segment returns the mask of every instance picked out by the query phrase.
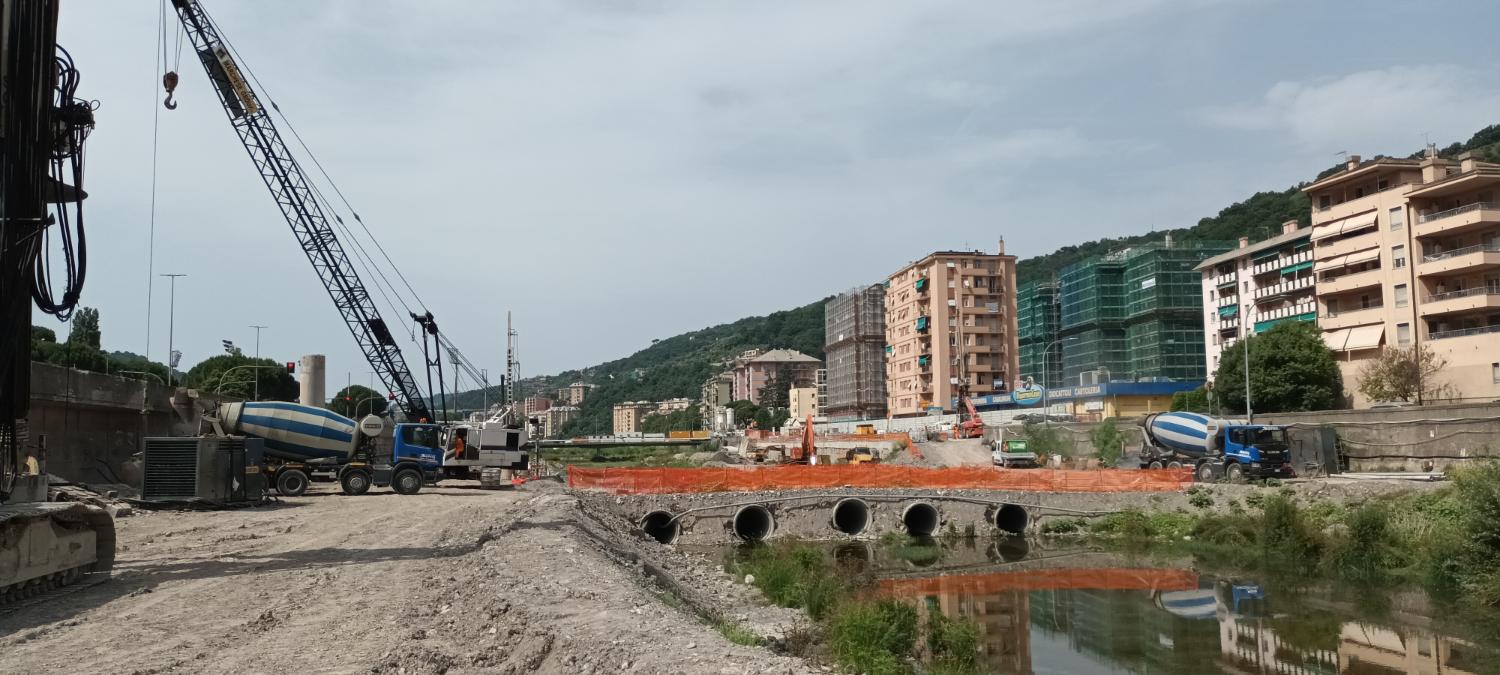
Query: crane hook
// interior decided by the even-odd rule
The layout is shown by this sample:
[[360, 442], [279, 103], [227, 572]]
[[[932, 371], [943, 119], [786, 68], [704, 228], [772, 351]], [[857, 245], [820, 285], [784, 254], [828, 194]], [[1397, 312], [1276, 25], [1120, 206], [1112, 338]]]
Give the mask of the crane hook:
[[178, 106], [173, 100], [174, 92], [179, 80], [178, 74], [174, 71], [168, 71], [163, 77], [163, 84], [167, 95], [164, 101], [164, 106], [170, 110], [175, 110]]

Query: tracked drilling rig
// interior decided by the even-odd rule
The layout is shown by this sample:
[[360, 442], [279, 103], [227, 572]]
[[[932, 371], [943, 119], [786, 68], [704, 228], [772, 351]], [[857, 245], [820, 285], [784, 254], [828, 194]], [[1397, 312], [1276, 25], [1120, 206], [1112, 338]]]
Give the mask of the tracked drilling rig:
[[[67, 52], [56, 44], [58, 0], [0, 0], [0, 598], [11, 603], [111, 568], [115, 550], [114, 519], [102, 509], [75, 503], [49, 502], [45, 436], [28, 434], [26, 419], [30, 405], [30, 330], [33, 301], [42, 311], [66, 321], [79, 300], [86, 269], [86, 243], [83, 233], [83, 144], [93, 126], [93, 105], [76, 97], [80, 74]], [[62, 288], [53, 288], [56, 263], [64, 267]]]

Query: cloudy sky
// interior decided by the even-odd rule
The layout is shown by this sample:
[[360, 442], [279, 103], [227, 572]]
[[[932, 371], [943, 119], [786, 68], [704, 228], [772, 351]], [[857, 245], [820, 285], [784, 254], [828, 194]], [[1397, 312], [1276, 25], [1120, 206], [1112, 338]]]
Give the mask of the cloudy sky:
[[[1189, 224], [1259, 190], [1283, 189], [1338, 161], [1337, 152], [1410, 154], [1430, 138], [1444, 145], [1500, 119], [1500, 74], [1490, 46], [1500, 6], [1490, 0], [1301, 2], [1268, 0], [846, 1], [488, 0], [207, 0], [210, 12], [449, 334], [479, 365], [501, 372], [506, 309], [516, 314], [525, 373], [553, 372], [624, 356], [660, 337], [802, 304], [871, 281], [934, 249], [1006, 246], [1023, 258], [1084, 240]], [[286, 361], [305, 353], [327, 353], [330, 385], [367, 380], [369, 371], [228, 125], [191, 53], [183, 57], [177, 111], [161, 111], [153, 272], [189, 274], [178, 282], [175, 339], [187, 365], [220, 351], [221, 338], [249, 347], [263, 323], [262, 353]], [[146, 352], [153, 121], [161, 97], [156, 4], [144, 1], [68, 0], [59, 33], [84, 74], [80, 93], [101, 103], [88, 157], [90, 267], [84, 302], [101, 310], [106, 348]], [[167, 352], [167, 287], [154, 284], [149, 354], [161, 361]]]

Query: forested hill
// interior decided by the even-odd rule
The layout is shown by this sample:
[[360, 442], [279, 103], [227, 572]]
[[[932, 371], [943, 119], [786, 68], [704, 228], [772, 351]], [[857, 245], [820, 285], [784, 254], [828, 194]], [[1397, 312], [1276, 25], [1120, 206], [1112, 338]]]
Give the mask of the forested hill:
[[[521, 381], [519, 394], [550, 393], [573, 382], [585, 382], [598, 385], [583, 404], [578, 418], [567, 430], [574, 435], [610, 433], [612, 420], [612, 407], [615, 403], [638, 400], [657, 401], [678, 397], [698, 398], [704, 382], [719, 369], [718, 364], [752, 348], [784, 348], [796, 350], [821, 359], [823, 355], [824, 320], [823, 307], [828, 297], [798, 308], [744, 319], [654, 341], [650, 346], [624, 358], [583, 369], [566, 371], [556, 375], [526, 378]], [[479, 408], [483, 394], [477, 390], [464, 393], [460, 407]]]

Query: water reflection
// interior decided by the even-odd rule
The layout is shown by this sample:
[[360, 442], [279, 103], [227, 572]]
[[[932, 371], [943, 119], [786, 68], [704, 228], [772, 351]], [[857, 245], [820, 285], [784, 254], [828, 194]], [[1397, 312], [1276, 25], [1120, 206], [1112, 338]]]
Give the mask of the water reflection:
[[1474, 675], [1500, 672], [1500, 636], [1487, 636], [1478, 643], [1445, 634], [1444, 626], [1469, 635], [1460, 623], [1448, 621], [1422, 593], [1356, 589], [1360, 596], [1351, 598], [1331, 584], [1299, 584], [1293, 587], [1262, 585], [1258, 580], [1198, 573], [1185, 561], [1149, 563], [1099, 551], [1057, 549], [1018, 540], [966, 540], [921, 546], [859, 542], [830, 545], [832, 555], [849, 571], [876, 579], [870, 592], [907, 599], [922, 611], [973, 621], [981, 635], [983, 667], [994, 673], [1114, 673], [1332, 675]]

